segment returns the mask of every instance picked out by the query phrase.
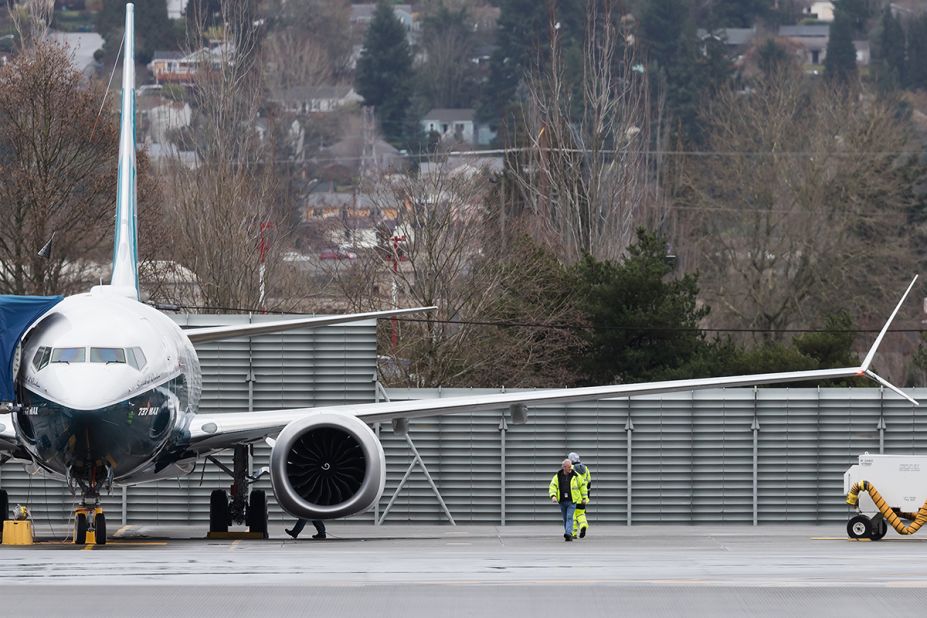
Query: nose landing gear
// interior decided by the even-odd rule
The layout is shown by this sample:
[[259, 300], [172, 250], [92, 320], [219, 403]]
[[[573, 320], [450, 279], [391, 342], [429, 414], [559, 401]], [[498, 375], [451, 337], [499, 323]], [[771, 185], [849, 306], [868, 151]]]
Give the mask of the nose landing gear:
[[81, 504], [74, 509], [74, 519], [73, 542], [79, 545], [105, 545], [107, 540], [105, 515], [99, 503], [92, 506]]

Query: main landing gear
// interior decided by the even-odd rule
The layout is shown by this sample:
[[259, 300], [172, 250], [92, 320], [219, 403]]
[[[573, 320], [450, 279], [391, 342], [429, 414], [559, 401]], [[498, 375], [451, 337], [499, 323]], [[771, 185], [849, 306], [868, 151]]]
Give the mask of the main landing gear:
[[249, 490], [250, 485], [262, 475], [248, 475], [248, 466], [251, 455], [251, 445], [235, 445], [233, 455], [233, 466], [231, 470], [212, 456], [207, 458], [232, 477], [233, 481], [228, 492], [221, 489], [213, 490], [210, 495], [209, 528], [209, 538], [224, 537], [229, 534], [229, 526], [233, 524], [246, 524], [251, 535], [264, 539], [268, 538], [268, 513], [266, 495], [264, 490]]

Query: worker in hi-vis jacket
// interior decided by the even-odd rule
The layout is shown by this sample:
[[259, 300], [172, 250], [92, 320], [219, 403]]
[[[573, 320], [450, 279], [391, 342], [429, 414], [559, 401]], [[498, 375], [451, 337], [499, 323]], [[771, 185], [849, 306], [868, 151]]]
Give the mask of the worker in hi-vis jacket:
[[585, 507], [588, 500], [588, 496], [585, 483], [582, 476], [573, 469], [572, 463], [568, 458], [562, 461], [562, 469], [555, 473], [549, 485], [549, 496], [553, 503], [559, 503], [563, 520], [564, 532], [564, 541], [572, 541], [573, 537], [572, 530], [574, 512], [579, 505]]
[[[587, 503], [588, 497], [591, 493], [592, 476], [588, 466], [583, 463], [578, 453], [574, 452], [569, 452], [568, 457], [572, 464], [575, 471], [582, 477], [586, 487], [587, 497]], [[588, 529], [588, 524], [585, 504], [575, 508], [573, 522], [572, 535], [575, 539], [578, 533], [579, 538], [584, 538]]]

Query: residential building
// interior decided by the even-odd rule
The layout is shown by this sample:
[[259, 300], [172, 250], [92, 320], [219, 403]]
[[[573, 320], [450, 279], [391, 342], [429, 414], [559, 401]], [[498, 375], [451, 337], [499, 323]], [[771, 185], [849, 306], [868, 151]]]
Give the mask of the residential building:
[[188, 0], [167, 0], [167, 14], [170, 19], [181, 19], [184, 17]]
[[822, 22], [831, 23], [834, 19], [834, 14], [835, 10], [834, 3], [830, 1], [818, 1], [816, 2], [812, 2], [810, 6], [803, 10], [803, 14], [807, 17]]
[[[372, 20], [376, 9], [376, 3], [365, 3], [361, 4], [351, 4], [351, 10], [350, 21], [352, 25], [358, 26], [364, 30]], [[418, 24], [410, 4], [398, 4], [393, 6], [393, 10], [396, 17], [400, 20], [407, 31], [418, 30]]]
[[320, 86], [301, 86], [286, 89], [278, 96], [273, 99], [287, 112], [300, 114], [315, 113], [328, 113], [348, 105], [358, 104], [364, 100], [350, 85], [322, 85]]
[[830, 27], [829, 25], [799, 25], [795, 26], [780, 26], [779, 31], [779, 36], [788, 40], [803, 50], [803, 63], [809, 65], [822, 65], [825, 59]]
[[475, 111], [471, 108], [460, 108], [456, 109], [436, 108], [427, 113], [420, 122], [423, 131], [427, 134], [437, 134], [441, 140], [476, 145], [487, 145], [495, 138], [495, 133], [486, 126], [477, 122], [475, 118]]
[[228, 63], [229, 55], [225, 46], [219, 45], [211, 48], [205, 48], [189, 54], [175, 51], [155, 51], [152, 60], [147, 66], [155, 78], [156, 83], [177, 83], [188, 84], [192, 83], [196, 72], [205, 66], [219, 68], [224, 59]]

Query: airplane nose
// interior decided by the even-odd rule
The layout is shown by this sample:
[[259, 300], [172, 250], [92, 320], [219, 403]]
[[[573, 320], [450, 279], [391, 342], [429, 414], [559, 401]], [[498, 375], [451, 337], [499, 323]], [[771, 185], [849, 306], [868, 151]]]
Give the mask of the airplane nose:
[[59, 402], [74, 410], [94, 410], [112, 405], [128, 398], [138, 380], [138, 373], [124, 364], [84, 363], [55, 363], [47, 366], [40, 375], [41, 381], [40, 394]]

